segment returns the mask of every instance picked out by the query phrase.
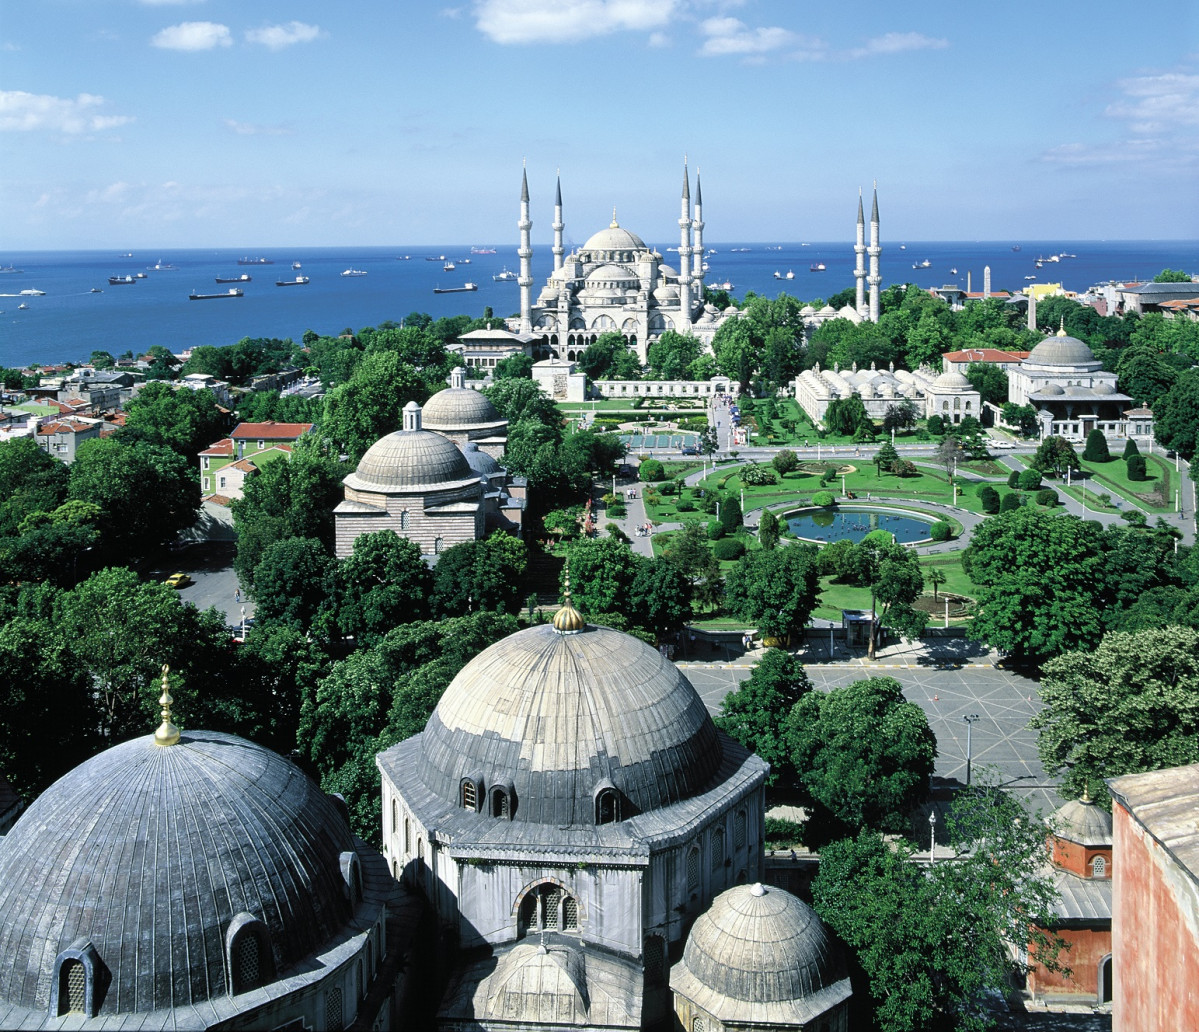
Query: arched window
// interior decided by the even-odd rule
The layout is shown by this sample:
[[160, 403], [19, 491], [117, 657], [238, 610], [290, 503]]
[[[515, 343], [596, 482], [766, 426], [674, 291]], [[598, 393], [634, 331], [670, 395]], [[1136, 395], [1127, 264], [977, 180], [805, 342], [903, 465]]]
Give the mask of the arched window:
[[325, 1028], [333, 1032], [340, 1032], [344, 1027], [343, 993], [340, 987], [336, 987], [329, 990], [326, 995], [325, 1012]]
[[738, 811], [734, 819], [734, 847], [740, 849], [744, 847], [746, 843], [746, 815], [745, 811]]
[[411, 823], [408, 817], [405, 817], [404, 824], [404, 853], [405, 857], [411, 855]]
[[434, 554], [441, 554], [444, 542], [442, 537], [439, 536], [435, 538], [434, 547]]
[[260, 987], [275, 979], [275, 967], [268, 931], [264, 923], [254, 915], [244, 912], [235, 916], [227, 929], [225, 939], [229, 994], [238, 995]]
[[697, 892], [700, 886], [700, 851], [697, 845], [688, 852], [686, 863], [686, 872], [687, 888], [689, 892]]
[[501, 786], [496, 786], [491, 789], [491, 816], [510, 820], [512, 816], [512, 807], [509, 787]]
[[410, 513], [407, 509], [401, 511], [400, 516], [400, 529], [407, 532], [410, 528]]
[[541, 931], [576, 931], [579, 927], [579, 908], [577, 899], [565, 889], [553, 883], [544, 883], [531, 888], [521, 901], [518, 917], [518, 937]]
[[725, 834], [723, 828], [716, 828], [712, 835], [710, 864], [713, 871], [717, 870], [723, 865], [725, 857]]
[[609, 785], [601, 788], [597, 793], [595, 800], [595, 821], [596, 825], [619, 822], [621, 818], [620, 813], [620, 797], [615, 787]]
[[1097, 878], [1104, 878], [1106, 874], [1106, 860], [1104, 856], [1100, 855], [1094, 857], [1092, 861], [1092, 877]]
[[355, 851], [344, 851], [339, 855], [340, 867], [343, 878], [343, 892], [351, 907], [355, 907], [362, 901], [362, 881], [360, 859]]
[[399, 829], [398, 814], [398, 801], [393, 797], [391, 804], [391, 814], [392, 818], [391, 825], [391, 829], [393, 834], [397, 833]]
[[59, 975], [60, 985], [59, 990], [58, 1015], [75, 1014], [86, 1015], [87, 973], [83, 962], [77, 959], [70, 959], [61, 965]]
[[708, 1032], [708, 1026], [703, 1016], [696, 1016], [692, 1018], [691, 1032]]
[[474, 781], [470, 779], [464, 779], [461, 783], [461, 804], [464, 809], [477, 810], [477, 802], [476, 785]]
[[646, 982], [651, 985], [661, 985], [665, 978], [665, 947], [663, 937], [655, 935], [646, 936], [644, 947], [644, 967]]

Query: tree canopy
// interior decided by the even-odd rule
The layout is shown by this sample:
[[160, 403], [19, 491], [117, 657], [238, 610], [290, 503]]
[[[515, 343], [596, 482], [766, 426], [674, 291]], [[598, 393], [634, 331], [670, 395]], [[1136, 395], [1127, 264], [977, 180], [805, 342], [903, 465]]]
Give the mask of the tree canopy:
[[727, 575], [725, 589], [727, 609], [740, 619], [756, 626], [761, 636], [782, 638], [803, 633], [820, 594], [815, 546], [791, 544], [781, 548], [751, 552], [740, 558]]

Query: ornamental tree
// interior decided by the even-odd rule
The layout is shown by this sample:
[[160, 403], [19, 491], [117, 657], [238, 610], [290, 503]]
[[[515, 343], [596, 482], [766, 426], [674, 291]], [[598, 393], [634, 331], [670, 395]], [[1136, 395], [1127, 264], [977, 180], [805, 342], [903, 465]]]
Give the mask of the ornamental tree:
[[1095, 428], [1088, 433], [1082, 458], [1091, 462], [1110, 462], [1112, 457], [1110, 453], [1106, 438], [1102, 430]]
[[815, 547], [808, 545], [788, 545], [771, 551], [753, 551], [742, 557], [728, 574], [724, 585], [727, 610], [739, 619], [757, 627], [762, 636], [782, 638], [803, 632], [818, 601], [819, 589]]

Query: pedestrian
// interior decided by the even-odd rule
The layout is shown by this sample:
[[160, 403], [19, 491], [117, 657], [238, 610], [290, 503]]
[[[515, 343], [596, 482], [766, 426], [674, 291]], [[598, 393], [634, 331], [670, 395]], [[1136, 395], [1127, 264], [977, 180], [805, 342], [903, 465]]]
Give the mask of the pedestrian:
[[239, 587], [235, 589], [235, 603], [240, 603], [240, 589]]

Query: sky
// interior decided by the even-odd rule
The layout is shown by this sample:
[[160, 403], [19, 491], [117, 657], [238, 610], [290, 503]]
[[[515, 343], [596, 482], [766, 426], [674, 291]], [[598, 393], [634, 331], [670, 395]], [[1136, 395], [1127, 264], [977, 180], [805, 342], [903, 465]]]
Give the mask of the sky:
[[1199, 239], [1199, 4], [1013, 0], [1001, 5], [787, 0], [305, 0], [0, 0], [0, 251], [212, 247], [490, 245], [515, 243], [522, 163], [528, 170], [535, 245], [550, 241], [555, 174], [561, 174], [567, 242], [580, 243], [613, 218], [651, 242], [676, 241], [683, 163], [702, 175], [706, 241], [841, 241], [853, 238], [858, 192], [877, 181], [883, 240]]

